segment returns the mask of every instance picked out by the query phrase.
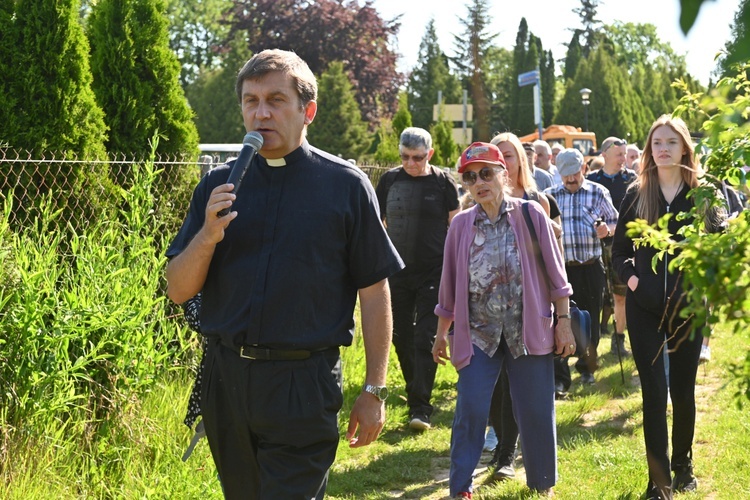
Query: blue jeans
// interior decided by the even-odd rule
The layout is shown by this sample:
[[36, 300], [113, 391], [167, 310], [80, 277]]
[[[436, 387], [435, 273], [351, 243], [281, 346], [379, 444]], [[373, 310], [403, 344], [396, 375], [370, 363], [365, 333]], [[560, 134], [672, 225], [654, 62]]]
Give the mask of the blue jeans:
[[456, 410], [453, 423], [451, 444], [450, 495], [472, 491], [472, 476], [481, 456], [492, 394], [503, 362], [507, 362], [508, 375], [515, 419], [518, 424], [528, 486], [533, 489], [542, 490], [553, 487], [557, 480], [556, 430], [555, 423], [553, 358], [552, 354], [540, 356], [526, 355], [513, 359], [503, 338], [500, 347], [492, 358], [475, 346], [470, 364], [458, 371]]

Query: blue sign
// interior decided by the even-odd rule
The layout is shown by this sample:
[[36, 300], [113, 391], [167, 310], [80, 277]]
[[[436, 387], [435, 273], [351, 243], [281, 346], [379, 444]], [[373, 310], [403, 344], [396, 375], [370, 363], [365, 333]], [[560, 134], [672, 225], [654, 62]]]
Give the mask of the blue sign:
[[540, 79], [540, 74], [538, 70], [528, 72], [518, 75], [518, 86], [522, 87], [530, 85], [534, 85], [538, 83]]

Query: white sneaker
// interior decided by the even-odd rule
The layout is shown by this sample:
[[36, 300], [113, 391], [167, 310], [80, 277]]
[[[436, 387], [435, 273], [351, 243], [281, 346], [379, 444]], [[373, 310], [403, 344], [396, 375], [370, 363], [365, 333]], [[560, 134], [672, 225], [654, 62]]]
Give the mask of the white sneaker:
[[707, 345], [702, 345], [700, 354], [699, 359], [699, 363], [705, 363], [710, 361], [711, 359], [711, 354], [710, 347]]
[[423, 431], [427, 430], [431, 428], [430, 419], [425, 415], [420, 414], [416, 414], [411, 417], [409, 424], [409, 428], [416, 431]]
[[489, 425], [486, 435], [483, 450], [487, 452], [490, 452], [494, 450], [498, 444], [498, 439], [495, 432], [493, 427]]

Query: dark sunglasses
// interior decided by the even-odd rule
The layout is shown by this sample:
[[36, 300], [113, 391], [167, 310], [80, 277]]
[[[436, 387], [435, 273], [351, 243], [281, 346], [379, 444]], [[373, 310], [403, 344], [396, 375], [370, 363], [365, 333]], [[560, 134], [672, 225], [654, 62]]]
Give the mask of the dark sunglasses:
[[617, 139], [609, 144], [602, 152], [604, 152], [614, 146], [623, 146], [627, 145], [627, 142], [621, 139]]
[[497, 174], [502, 172], [505, 169], [499, 166], [500, 167], [485, 167], [477, 172], [473, 171], [467, 171], [462, 174], [462, 182], [467, 186], [471, 186], [475, 184], [478, 178], [480, 178], [486, 182], [490, 182]]
[[401, 153], [400, 157], [403, 162], [407, 162], [411, 159], [413, 162], [418, 163], [422, 162], [427, 156], [427, 154], [419, 155], [409, 155]]

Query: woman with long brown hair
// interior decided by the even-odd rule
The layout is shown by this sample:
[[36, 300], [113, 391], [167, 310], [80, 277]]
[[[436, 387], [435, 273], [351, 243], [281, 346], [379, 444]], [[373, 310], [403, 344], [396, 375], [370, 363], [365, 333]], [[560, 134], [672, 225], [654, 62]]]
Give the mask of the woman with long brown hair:
[[[658, 260], [655, 270], [652, 261], [658, 250], [647, 245], [636, 248], [631, 237], [627, 235], [627, 224], [636, 219], [643, 219], [654, 225], [665, 213], [673, 214], [668, 223], [668, 229], [674, 239], [680, 240], [679, 228], [700, 222], [692, 217], [678, 218], [677, 214], [691, 212], [695, 201], [688, 196], [689, 191], [700, 184], [701, 169], [695, 157], [689, 131], [684, 121], [664, 114], [651, 126], [642, 157], [642, 166], [637, 181], [632, 184], [622, 203], [613, 243], [613, 265], [621, 280], [628, 285], [626, 300], [626, 315], [631, 345], [642, 388], [644, 437], [649, 473], [646, 499], [671, 499], [673, 492], [697, 490], [697, 480], [693, 472], [692, 447], [696, 415], [695, 396], [695, 383], [702, 338], [700, 326], [680, 317], [679, 310], [685, 305], [680, 270], [669, 270], [669, 264], [674, 256], [667, 254]], [[720, 230], [723, 215], [715, 209], [698, 210], [709, 231]], [[673, 411], [671, 460], [669, 454], [669, 436], [667, 424], [667, 395], [672, 401]], [[666, 348], [669, 359], [667, 377], [663, 352]]]

